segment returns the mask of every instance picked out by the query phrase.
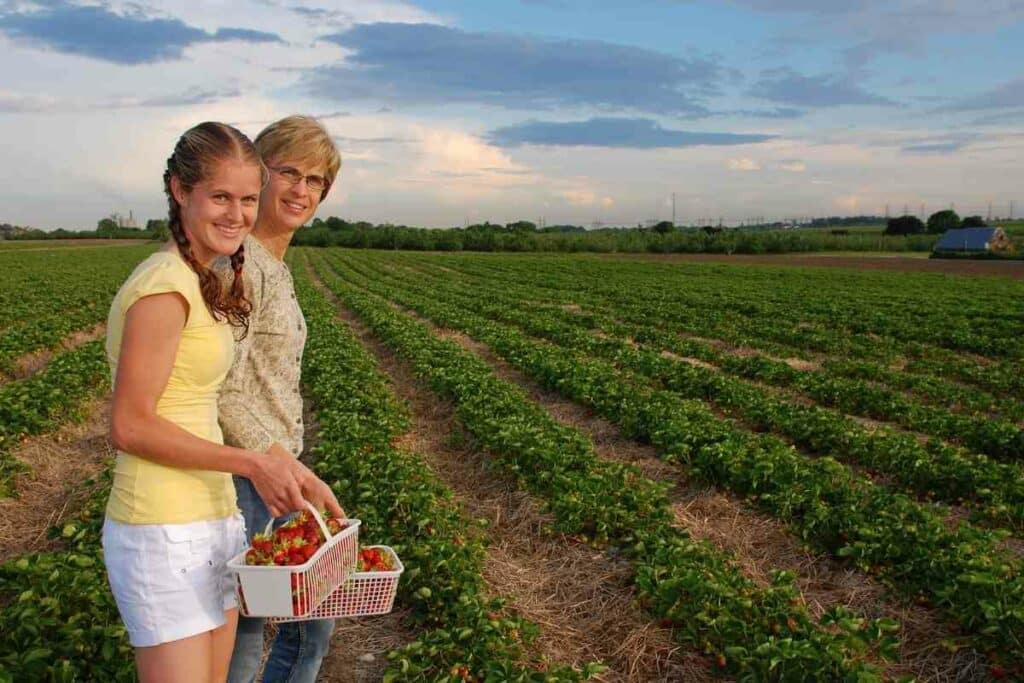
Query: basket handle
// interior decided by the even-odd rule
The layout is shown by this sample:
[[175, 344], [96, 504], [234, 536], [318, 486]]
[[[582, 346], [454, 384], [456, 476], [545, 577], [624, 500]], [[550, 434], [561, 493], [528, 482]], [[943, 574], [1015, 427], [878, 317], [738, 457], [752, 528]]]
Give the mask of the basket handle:
[[[320, 511], [311, 503], [307, 500], [303, 500], [305, 505], [313, 514], [313, 515], [325, 537], [325, 541], [330, 539], [334, 536], [330, 532], [324, 520]], [[268, 521], [264, 530], [264, 535], [270, 535], [275, 518], [271, 517]]]

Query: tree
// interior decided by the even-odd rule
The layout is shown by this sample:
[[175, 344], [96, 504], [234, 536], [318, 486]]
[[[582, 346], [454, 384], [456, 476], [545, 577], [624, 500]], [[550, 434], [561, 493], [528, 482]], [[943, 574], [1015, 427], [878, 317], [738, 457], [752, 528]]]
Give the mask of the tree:
[[536, 224], [530, 221], [521, 220], [516, 222], [507, 224], [506, 228], [513, 232], [536, 232], [537, 228]]
[[975, 216], [968, 216], [964, 217], [959, 227], [965, 228], [982, 227], [987, 227], [987, 224], [981, 216], [973, 215]]
[[884, 235], [901, 235], [916, 234], [925, 232], [926, 228], [925, 224], [915, 216], [908, 215], [889, 219]]
[[943, 233], [950, 229], [954, 229], [960, 227], [960, 219], [956, 212], [951, 209], [934, 212], [927, 220], [927, 232], [934, 234]]
[[330, 216], [324, 223], [329, 230], [334, 231], [339, 231], [353, 228], [353, 226], [341, 218], [334, 216]]
[[112, 217], [107, 217], [98, 221], [96, 231], [98, 235], [102, 235], [111, 236], [115, 235], [119, 228], [117, 223]]
[[165, 240], [170, 239], [171, 236], [167, 219], [148, 219], [146, 225], [146, 232], [152, 233], [152, 238], [156, 240]]
[[660, 234], [666, 234], [674, 231], [675, 227], [671, 221], [662, 221], [653, 226], [654, 231]]

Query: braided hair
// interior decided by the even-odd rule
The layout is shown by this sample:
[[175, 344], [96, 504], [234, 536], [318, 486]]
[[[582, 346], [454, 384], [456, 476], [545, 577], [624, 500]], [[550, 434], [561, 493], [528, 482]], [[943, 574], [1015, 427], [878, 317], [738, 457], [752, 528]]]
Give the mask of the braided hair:
[[168, 160], [163, 179], [169, 207], [169, 229], [183, 259], [198, 276], [203, 300], [215, 320], [224, 321], [241, 330], [242, 338], [247, 333], [251, 306], [244, 293], [242, 275], [245, 258], [243, 243], [230, 258], [233, 279], [228, 288], [224, 287], [215, 271], [201, 264], [195, 257], [181, 221], [181, 208], [172, 191], [171, 180], [175, 176], [182, 187], [189, 190], [211, 174], [216, 163], [224, 159], [235, 158], [259, 164], [264, 183], [268, 175], [252, 142], [236, 128], [222, 123], [204, 122], [185, 132], [178, 141], [172, 155]]

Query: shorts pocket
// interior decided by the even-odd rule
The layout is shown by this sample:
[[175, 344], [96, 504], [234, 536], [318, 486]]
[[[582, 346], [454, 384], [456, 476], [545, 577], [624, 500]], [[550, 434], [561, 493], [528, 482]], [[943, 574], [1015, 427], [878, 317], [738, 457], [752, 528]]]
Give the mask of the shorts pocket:
[[214, 564], [210, 546], [212, 540], [207, 530], [200, 530], [191, 525], [163, 525], [163, 530], [168, 564], [175, 573], [183, 575], [194, 575], [211, 570]]

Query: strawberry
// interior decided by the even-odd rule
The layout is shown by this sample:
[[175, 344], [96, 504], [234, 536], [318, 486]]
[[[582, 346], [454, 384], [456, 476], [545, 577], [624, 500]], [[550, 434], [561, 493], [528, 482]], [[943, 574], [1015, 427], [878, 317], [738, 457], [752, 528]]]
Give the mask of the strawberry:
[[359, 550], [359, 571], [389, 571], [393, 569], [390, 557], [377, 548], [364, 548]]

